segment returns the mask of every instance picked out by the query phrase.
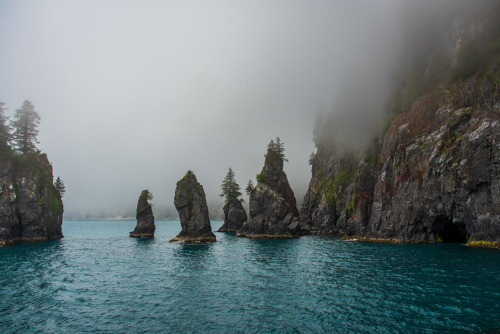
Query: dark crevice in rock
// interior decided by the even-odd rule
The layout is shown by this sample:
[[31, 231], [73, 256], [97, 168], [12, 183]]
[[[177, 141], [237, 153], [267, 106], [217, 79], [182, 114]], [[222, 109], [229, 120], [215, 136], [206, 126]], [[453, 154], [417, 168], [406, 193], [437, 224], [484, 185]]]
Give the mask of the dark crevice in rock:
[[432, 225], [432, 230], [434, 234], [437, 241], [441, 241], [447, 243], [464, 243], [467, 241], [465, 224], [459, 223], [456, 224], [452, 222], [452, 220], [445, 216], [438, 216]]

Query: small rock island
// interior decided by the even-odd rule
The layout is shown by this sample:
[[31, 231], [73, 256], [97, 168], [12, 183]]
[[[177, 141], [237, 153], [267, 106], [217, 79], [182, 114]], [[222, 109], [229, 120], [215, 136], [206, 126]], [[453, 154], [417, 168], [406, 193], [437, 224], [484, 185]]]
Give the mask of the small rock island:
[[216, 242], [216, 236], [212, 233], [205, 193], [202, 185], [198, 182], [194, 173], [190, 169], [183, 178], [177, 182], [174, 204], [179, 214], [182, 230], [177, 236], [169, 241], [198, 242]]
[[248, 221], [243, 224], [241, 230], [237, 231], [237, 236], [241, 237], [258, 238], [292, 238], [301, 236], [301, 230], [299, 224], [299, 212], [296, 205], [294, 194], [288, 182], [287, 177], [283, 169], [284, 160], [285, 161], [283, 144], [278, 137], [269, 143], [264, 166], [262, 172], [257, 175], [257, 186], [250, 192], [249, 205], [250, 216]]
[[143, 190], [139, 198], [137, 206], [137, 212], [136, 214], [137, 224], [134, 231], [130, 232], [130, 237], [141, 238], [154, 238], [155, 227], [154, 216], [153, 217], [152, 205], [148, 201], [153, 199], [152, 193], [147, 190]]
[[[41, 153], [36, 147], [39, 121], [40, 117], [30, 101], [26, 100], [20, 109], [17, 109], [9, 127], [6, 122], [4, 103], [0, 101], [0, 242], [0, 246], [9, 245], [20, 242], [31, 242], [51, 240], [63, 238], [62, 227], [64, 207], [62, 197], [65, 191], [64, 183], [58, 177], [54, 184], [52, 165], [45, 153]], [[11, 126], [13, 133], [9, 133]]]
[[222, 192], [220, 196], [225, 198], [225, 204], [223, 208], [224, 216], [224, 222], [217, 232], [235, 232], [242, 227], [243, 223], [247, 221], [247, 215], [242, 203], [240, 188], [239, 184], [236, 182], [234, 173], [230, 167], [229, 170], [222, 184], [221, 188]]

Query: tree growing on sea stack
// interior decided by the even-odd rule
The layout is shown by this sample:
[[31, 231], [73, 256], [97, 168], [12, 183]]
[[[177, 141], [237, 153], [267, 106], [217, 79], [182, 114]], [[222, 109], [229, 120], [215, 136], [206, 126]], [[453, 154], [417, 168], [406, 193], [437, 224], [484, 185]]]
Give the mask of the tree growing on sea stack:
[[139, 198], [137, 206], [137, 212], [136, 214], [137, 224], [134, 231], [130, 232], [130, 237], [141, 238], [150, 238], [154, 237], [155, 227], [154, 218], [152, 209], [152, 205], [148, 201], [153, 199], [152, 193], [147, 190], [143, 190]]
[[267, 154], [265, 156], [265, 163], [261, 173], [257, 175], [257, 185], [253, 190], [250, 183], [247, 187], [250, 195], [249, 204], [250, 211], [249, 216], [249, 220], [243, 224], [242, 228], [237, 232], [237, 236], [255, 238], [291, 238], [300, 236], [301, 232], [299, 224], [299, 215], [294, 194], [288, 182], [287, 177], [283, 169], [283, 165], [286, 160], [284, 153], [284, 146], [279, 137], [275, 140], [271, 140], [268, 146]]
[[37, 141], [38, 131], [38, 126], [40, 122], [40, 116], [34, 109], [33, 104], [29, 100], [25, 100], [21, 109], [16, 109], [14, 116], [14, 120], [11, 125], [14, 130], [13, 137], [14, 146], [20, 153], [25, 154], [36, 151], [36, 144], [40, 143]]
[[195, 175], [190, 169], [181, 180], [177, 182], [174, 204], [179, 214], [182, 230], [177, 236], [169, 241], [198, 242], [216, 242], [216, 237], [213, 233], [211, 228], [207, 203], [203, 187], [197, 180]]
[[242, 205], [243, 199], [241, 197], [240, 187], [235, 178], [235, 174], [230, 167], [229, 170], [221, 185], [221, 197], [225, 197], [225, 204], [223, 208], [224, 214], [224, 224], [219, 228], [218, 232], [235, 232], [240, 229], [243, 224], [247, 219], [247, 214]]
[[66, 190], [64, 182], [59, 178], [61, 177], [57, 177], [55, 181], [54, 180], [54, 185], [55, 189], [59, 192], [60, 196], [63, 197], [65, 193]]
[[251, 179], [250, 179], [247, 184], [246, 188], [245, 189], [245, 193], [249, 196], [251, 193], [255, 188], [255, 187]]
[[12, 141], [11, 127], [7, 124], [8, 118], [5, 114], [5, 109], [7, 108], [4, 108], [5, 103], [4, 102], [0, 102], [0, 153], [5, 153], [10, 151], [11, 150], [10, 145], [11, 139]]

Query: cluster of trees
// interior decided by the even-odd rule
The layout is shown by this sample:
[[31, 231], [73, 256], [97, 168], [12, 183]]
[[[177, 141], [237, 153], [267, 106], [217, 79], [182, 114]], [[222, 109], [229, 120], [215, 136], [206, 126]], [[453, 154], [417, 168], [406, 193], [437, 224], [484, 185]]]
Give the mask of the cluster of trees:
[[284, 148], [284, 144], [279, 137], [275, 137], [277, 138], [275, 140], [271, 139], [270, 143], [268, 145], [268, 152], [266, 155], [270, 153], [274, 153], [283, 162], [288, 162], [288, 161], [285, 157], [284, 153], [285, 149]]
[[[26, 155], [34, 153], [38, 154], [41, 152], [37, 149], [38, 139], [37, 137], [39, 132], [38, 128], [41, 118], [39, 114], [35, 111], [35, 107], [29, 100], [25, 100], [21, 108], [16, 110], [13, 116], [13, 121], [4, 113], [7, 109], [4, 102], [0, 102], [0, 154], [5, 155], [14, 152], [21, 155]], [[63, 181], [58, 176], [53, 184], [62, 196], [65, 194], [65, 186]]]
[[[226, 176], [222, 182], [221, 188], [221, 192], [220, 196], [225, 198], [226, 203], [230, 200], [238, 200], [241, 202], [245, 202], [241, 197], [240, 187], [235, 178], [235, 174], [230, 167]], [[285, 157], [284, 150], [284, 144], [278, 136], [275, 140], [271, 139], [270, 143], [268, 145], [268, 154], [274, 154], [283, 162], [289, 162]], [[256, 188], [250, 178], [245, 189], [245, 193], [248, 195]], [[259, 177], [257, 175], [257, 181], [259, 181]]]
[[33, 105], [29, 100], [25, 100], [21, 108], [16, 110], [14, 114], [14, 119], [9, 122], [9, 117], [5, 115], [6, 108], [4, 108], [4, 103], [0, 101], [0, 148], [4, 154], [5, 153], [12, 150], [12, 147], [17, 153], [25, 154], [37, 152], [36, 145], [39, 143], [37, 138], [38, 134], [38, 126], [40, 122], [40, 116], [34, 109]]

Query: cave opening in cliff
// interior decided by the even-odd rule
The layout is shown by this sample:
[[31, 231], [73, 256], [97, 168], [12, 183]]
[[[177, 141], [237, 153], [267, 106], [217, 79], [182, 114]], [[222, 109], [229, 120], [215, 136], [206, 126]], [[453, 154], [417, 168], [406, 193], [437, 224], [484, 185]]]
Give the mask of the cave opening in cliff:
[[465, 225], [461, 223], [455, 223], [447, 216], [442, 215], [437, 217], [433, 224], [433, 230], [436, 240], [446, 243], [466, 243], [466, 232]]

